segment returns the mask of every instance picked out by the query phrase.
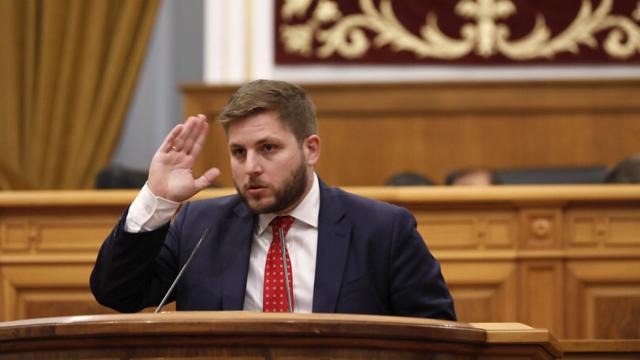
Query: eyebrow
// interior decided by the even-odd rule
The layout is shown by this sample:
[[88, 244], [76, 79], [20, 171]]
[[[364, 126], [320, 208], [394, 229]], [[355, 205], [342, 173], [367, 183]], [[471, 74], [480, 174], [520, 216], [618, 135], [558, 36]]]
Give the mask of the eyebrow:
[[[279, 138], [270, 136], [266, 136], [268, 137], [261, 138], [253, 144], [257, 145], [261, 145], [265, 143], [280, 143], [282, 142]], [[235, 147], [246, 147], [246, 146], [230, 142], [229, 145], [230, 148]]]

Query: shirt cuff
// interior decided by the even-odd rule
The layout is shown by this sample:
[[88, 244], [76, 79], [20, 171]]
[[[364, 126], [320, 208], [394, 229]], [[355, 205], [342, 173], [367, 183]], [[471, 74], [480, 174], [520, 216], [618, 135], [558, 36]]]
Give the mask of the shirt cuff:
[[157, 229], [166, 224], [177, 211], [181, 204], [155, 195], [149, 188], [147, 184], [145, 184], [134, 200], [129, 209], [125, 223], [125, 232], [136, 233], [150, 231]]

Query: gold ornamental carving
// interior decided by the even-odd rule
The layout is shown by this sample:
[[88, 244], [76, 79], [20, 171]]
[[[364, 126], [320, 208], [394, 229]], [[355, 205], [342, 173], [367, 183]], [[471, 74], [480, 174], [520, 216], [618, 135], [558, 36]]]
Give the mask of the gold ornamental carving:
[[[373, 47], [380, 48], [388, 46], [395, 52], [408, 51], [421, 58], [456, 59], [472, 54], [487, 58], [498, 55], [517, 61], [545, 58], [551, 58], [560, 53], [578, 53], [580, 45], [596, 48], [601, 47], [611, 58], [624, 59], [640, 52], [640, 0], [630, 17], [612, 14], [613, 0], [602, 0], [594, 9], [591, 0], [582, 0], [580, 9], [570, 24], [554, 37], [541, 14], [537, 15], [533, 29], [526, 35], [517, 39], [512, 39], [509, 27], [499, 21], [515, 15], [518, 10], [511, 0], [459, 0], [454, 9], [456, 14], [470, 21], [461, 27], [459, 37], [451, 37], [443, 33], [438, 25], [437, 14], [428, 13], [418, 36], [407, 30], [395, 15], [391, 0], [380, 0], [378, 8], [371, 0], [359, 0], [360, 13], [343, 16], [337, 3], [332, 0], [319, 0], [309, 20], [305, 23], [297, 25], [281, 25], [279, 32], [287, 52], [308, 57], [312, 55], [314, 38], [319, 44], [314, 54], [320, 58], [327, 58], [336, 54], [347, 59], [359, 59]], [[312, 0], [285, 0], [280, 13], [285, 21], [304, 16], [311, 4]], [[365, 34], [365, 30], [376, 34], [371, 42]], [[595, 34], [607, 34], [600, 45]]]

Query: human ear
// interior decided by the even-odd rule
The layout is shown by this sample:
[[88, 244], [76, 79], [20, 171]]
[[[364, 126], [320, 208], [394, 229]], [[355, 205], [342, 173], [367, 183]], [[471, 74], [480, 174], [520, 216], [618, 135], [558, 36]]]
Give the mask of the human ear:
[[304, 140], [303, 145], [303, 150], [305, 154], [307, 165], [311, 166], [315, 166], [315, 165], [319, 159], [320, 155], [320, 140], [319, 136], [314, 134], [309, 136]]

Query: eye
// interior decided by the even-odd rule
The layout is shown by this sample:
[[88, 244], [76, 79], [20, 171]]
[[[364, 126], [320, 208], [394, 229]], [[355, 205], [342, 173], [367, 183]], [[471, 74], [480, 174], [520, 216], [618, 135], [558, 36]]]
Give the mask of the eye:
[[236, 147], [231, 149], [231, 155], [236, 158], [239, 158], [244, 156], [246, 152], [247, 151], [243, 148]]
[[262, 151], [266, 153], [269, 153], [275, 151], [277, 148], [277, 146], [273, 144], [264, 144], [262, 147]]

